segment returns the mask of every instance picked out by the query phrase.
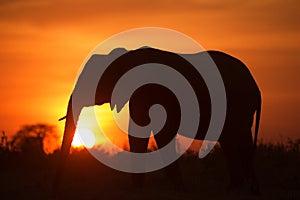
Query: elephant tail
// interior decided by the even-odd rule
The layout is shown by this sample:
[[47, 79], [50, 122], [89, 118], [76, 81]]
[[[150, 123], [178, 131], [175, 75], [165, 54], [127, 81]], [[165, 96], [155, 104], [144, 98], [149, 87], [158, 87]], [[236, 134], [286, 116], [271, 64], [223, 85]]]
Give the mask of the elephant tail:
[[258, 134], [260, 121], [261, 113], [261, 105], [262, 103], [261, 94], [259, 94], [259, 99], [256, 111], [256, 120], [255, 125], [254, 140], [254, 147], [256, 150], [257, 144]]

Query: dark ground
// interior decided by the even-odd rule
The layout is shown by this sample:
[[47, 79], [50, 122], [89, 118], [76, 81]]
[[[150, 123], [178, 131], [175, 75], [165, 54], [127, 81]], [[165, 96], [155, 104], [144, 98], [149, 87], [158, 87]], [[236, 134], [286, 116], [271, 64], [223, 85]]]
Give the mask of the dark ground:
[[[73, 152], [69, 158], [63, 180], [59, 196], [55, 199], [83, 199], [87, 200], [92, 199], [115, 199], [119, 200], [148, 199], [276, 199], [288, 199], [293, 200], [300, 199], [300, 141], [289, 142], [285, 145], [281, 144], [259, 144], [255, 158], [255, 167], [260, 184], [262, 196], [256, 197], [228, 195], [226, 191], [226, 187], [229, 183], [225, 160], [221, 149], [217, 148], [208, 156], [203, 159], [198, 159], [196, 155], [190, 152], [179, 160], [185, 185], [188, 191], [186, 192], [175, 191], [166, 176], [162, 170], [155, 172], [146, 174], [146, 184], [144, 189], [139, 191], [132, 189], [131, 178], [130, 174], [116, 171], [103, 165], [96, 160], [85, 150]], [[2, 153], [0, 156], [0, 199], [51, 199], [51, 185], [54, 176], [57, 154], [33, 158], [33, 156], [15, 153]]]

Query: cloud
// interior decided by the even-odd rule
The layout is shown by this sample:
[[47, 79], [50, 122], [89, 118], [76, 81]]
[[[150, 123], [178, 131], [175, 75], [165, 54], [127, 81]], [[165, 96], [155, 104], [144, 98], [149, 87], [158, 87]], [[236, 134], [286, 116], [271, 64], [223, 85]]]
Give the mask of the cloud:
[[300, 14], [297, 9], [300, 5], [300, 1], [292, 0], [280, 1], [282, 0], [264, 1], [256, 0], [248, 1], [228, 0], [230, 1], [204, 0], [170, 1], [172, 0], [157, 1], [133, 0], [122, 1], [118, 0], [103, 1], [93, 0], [88, 2], [83, 0], [73, 1], [69, 0], [53, 1], [49, 0], [39, 1], [29, 0], [27, 1], [6, 1], [0, 4], [0, 40], [8, 40], [24, 36], [47, 34], [47, 31], [68, 29], [77, 32], [81, 32], [86, 35], [110, 35], [131, 28], [147, 26], [157, 26], [166, 27], [185, 32], [194, 37], [202, 36], [205, 41], [213, 41], [208, 37], [215, 38], [218, 43], [222, 43], [229, 40], [233, 40], [233, 43], [240, 38], [245, 41], [250, 37], [255, 38], [259, 38], [263, 37], [267, 39], [269, 35], [277, 35], [276, 38], [285, 37], [294, 38], [283, 42], [288, 43], [300, 43], [297, 36], [300, 31], [300, 26], [298, 21]]
[[7, 1], [1, 4], [0, 11], [0, 22], [24, 22], [33, 24], [39, 26], [44, 26], [66, 24], [75, 24], [80, 22], [93, 23], [97, 22], [101, 24], [104, 21], [113, 21], [117, 20], [122, 21], [127, 18], [135, 19], [140, 18], [150, 18], [159, 15], [160, 17], [177, 16], [184, 18], [188, 17], [188, 15], [201, 17], [210, 16], [214, 19], [213, 15], [226, 16], [233, 16], [232, 20], [236, 21], [243, 20], [255, 20], [257, 24], [271, 22], [267, 24], [273, 26], [277, 21], [280, 25], [289, 27], [297, 25], [297, 20], [288, 20], [291, 19], [299, 19], [299, 14], [298, 9], [300, 3], [295, 0], [279, 1], [281, 0], [262, 2], [257, 0], [251, 1], [236, 1], [238, 0], [222, 1], [212, 0], [208, 1], [201, 0], [173, 1], [169, 0], [161, 1], [129, 0], [125, 1], [116, 0], [104, 1], [98, 1], [94, 0], [90, 1], [78, 0], [79, 1], [64, 0], [60, 1], [56, 0], [52, 1], [48, 0], [42, 1], [36, 1], [31, 0], [27, 1]]

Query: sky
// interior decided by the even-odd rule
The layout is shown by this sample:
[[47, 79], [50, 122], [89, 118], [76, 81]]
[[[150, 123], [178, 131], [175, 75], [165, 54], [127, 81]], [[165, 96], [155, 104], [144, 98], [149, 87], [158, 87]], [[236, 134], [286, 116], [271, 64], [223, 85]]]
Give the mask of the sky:
[[263, 98], [262, 116], [260, 133], [259, 137], [265, 140], [278, 140], [288, 138], [300, 138], [300, 132], [298, 126], [300, 118], [299, 91], [300, 81], [299, 77], [300, 71], [300, 25], [299, 0], [256, 0], [240, 1], [194, 0], [178, 1], [164, 0], [158, 1], [130, 0], [122, 1], [112, 0], [108, 1], [62, 0], [21, 1], [11, 0], [1, 0], [0, 5], [0, 111], [0, 130], [4, 130], [9, 135], [13, 135], [23, 124], [46, 123], [56, 125], [60, 134], [63, 129], [63, 122], [58, 122], [59, 118], [65, 115], [68, 99], [75, 83], [78, 70], [90, 51], [102, 41], [115, 34], [130, 29], [149, 26], [154, 27], [163, 27], [179, 31], [193, 38], [206, 49], [223, 51], [240, 59], [249, 67], [261, 90]]

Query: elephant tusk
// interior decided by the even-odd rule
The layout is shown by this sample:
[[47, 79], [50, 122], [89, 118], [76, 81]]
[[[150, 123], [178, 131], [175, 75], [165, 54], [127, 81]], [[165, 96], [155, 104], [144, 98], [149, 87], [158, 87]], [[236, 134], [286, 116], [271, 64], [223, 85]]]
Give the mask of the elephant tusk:
[[61, 118], [57, 121], [62, 121], [62, 120], [66, 119], [66, 116], [65, 116]]

